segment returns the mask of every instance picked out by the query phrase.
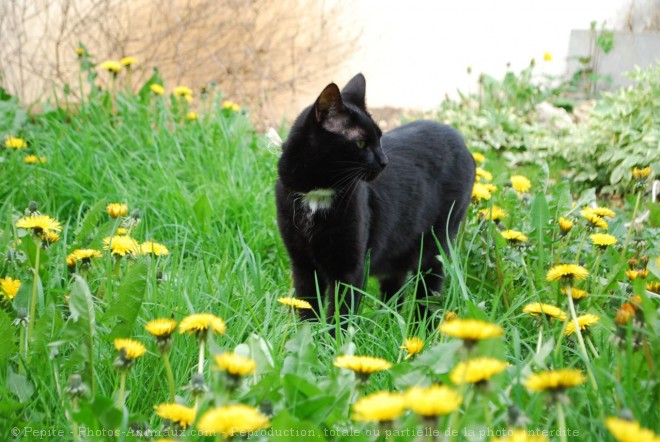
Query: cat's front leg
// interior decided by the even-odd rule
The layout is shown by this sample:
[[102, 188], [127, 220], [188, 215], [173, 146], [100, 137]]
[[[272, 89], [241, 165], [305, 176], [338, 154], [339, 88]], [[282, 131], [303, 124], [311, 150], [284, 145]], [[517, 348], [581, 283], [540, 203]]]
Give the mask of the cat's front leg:
[[298, 311], [302, 320], [314, 320], [320, 318], [320, 305], [319, 300], [323, 300], [326, 289], [326, 285], [322, 278], [319, 278], [314, 268], [311, 263], [297, 260], [292, 260], [292, 269], [294, 286], [297, 298], [309, 302], [313, 309], [299, 309]]
[[362, 296], [361, 291], [363, 285], [364, 273], [362, 265], [358, 265], [353, 269], [333, 279], [334, 283], [330, 288], [327, 317], [329, 321], [334, 321], [338, 311], [340, 318], [345, 318], [351, 313], [357, 313]]

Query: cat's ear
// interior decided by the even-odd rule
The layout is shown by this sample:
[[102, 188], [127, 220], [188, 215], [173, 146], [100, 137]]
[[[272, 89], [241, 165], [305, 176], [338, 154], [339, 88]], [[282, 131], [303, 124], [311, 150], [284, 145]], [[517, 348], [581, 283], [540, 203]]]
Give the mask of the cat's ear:
[[366, 82], [365, 78], [362, 73], [358, 73], [348, 82], [341, 92], [342, 96], [348, 101], [356, 105], [365, 111], [365, 98]]
[[315, 106], [314, 104], [316, 118], [319, 123], [329, 115], [335, 114], [339, 112], [344, 108], [340, 91], [338, 87], [335, 83], [331, 83], [324, 89], [316, 101]]

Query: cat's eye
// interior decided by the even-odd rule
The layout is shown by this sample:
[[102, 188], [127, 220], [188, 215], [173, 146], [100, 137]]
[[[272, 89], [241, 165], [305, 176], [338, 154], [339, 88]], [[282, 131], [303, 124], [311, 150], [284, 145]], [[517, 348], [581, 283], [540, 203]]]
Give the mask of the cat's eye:
[[365, 147], [367, 143], [366, 142], [365, 140], [359, 140], [355, 142], [356, 146], [361, 149]]

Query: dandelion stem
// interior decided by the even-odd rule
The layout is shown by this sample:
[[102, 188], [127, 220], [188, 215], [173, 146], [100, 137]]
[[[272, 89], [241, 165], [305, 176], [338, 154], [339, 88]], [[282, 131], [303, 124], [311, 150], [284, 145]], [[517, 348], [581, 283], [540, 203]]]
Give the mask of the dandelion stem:
[[19, 354], [18, 362], [19, 366], [18, 367], [18, 373], [21, 374], [25, 371], [24, 362], [27, 357], [28, 346], [27, 341], [27, 337], [24, 323], [22, 323], [18, 326], [20, 327], [19, 332], [19, 339], [20, 351], [23, 353], [22, 358]]
[[599, 358], [599, 354], [592, 341], [589, 335], [586, 335], [585, 338], [587, 343], [595, 358]]
[[536, 354], [538, 355], [540, 352], [542, 346], [543, 334], [543, 323], [540, 324], [538, 339], [537, 341]]
[[585, 359], [585, 363], [590, 380], [595, 391], [599, 390], [598, 389], [597, 383], [591, 369], [591, 365], [589, 356], [587, 352], [586, 348], [577, 316], [573, 300], [572, 293], [572, 288], [569, 283], [566, 287], [567, 291], [567, 295], [569, 308], [571, 316], [573, 322], [579, 345], [582, 355]]
[[587, 233], [586, 230], [585, 230], [582, 235], [580, 241], [576, 254], [574, 261], [579, 263], [579, 259], [586, 237]]
[[603, 253], [600, 249], [597, 255], [596, 260], [592, 273], [594, 279], [591, 280], [591, 284], [590, 285], [593, 291], [593, 285], [596, 281], [594, 280], [598, 278], [599, 270], [601, 264]]
[[27, 338], [26, 347], [26, 353], [25, 357], [27, 358], [27, 352], [28, 344], [32, 337], [33, 330], [35, 321], [38, 292], [39, 271], [40, 259], [41, 244], [39, 243], [36, 248], [35, 262], [34, 267], [34, 275], [32, 291], [30, 310], [29, 317]]
[[[73, 415], [71, 418], [72, 426], [73, 440], [76, 441], [80, 438], [79, 437], [78, 425]], [[74, 413], [78, 411], [78, 399], [77, 397], [73, 397], [72, 402], [72, 410]]]
[[203, 370], [205, 355], [205, 343], [206, 339], [200, 339], [199, 357], [198, 360], [198, 372], [199, 374], [203, 374]]
[[566, 421], [563, 406], [561, 399], [556, 400], [557, 417], [559, 429], [559, 438], [561, 442], [567, 442], [566, 427]]
[[637, 196], [633, 212], [631, 221], [626, 237], [624, 245], [621, 252], [621, 259], [624, 259], [626, 255], [632, 233], [635, 227], [637, 214], [639, 207], [641, 199], [642, 192], [640, 190], [637, 194]]
[[162, 354], [163, 364], [164, 364], [167, 377], [168, 381], [170, 397], [170, 402], [173, 403], [175, 402], [175, 386], [173, 374], [170, 362], [169, 355], [169, 351], [164, 351]]
[[120, 373], [120, 386], [117, 398], [117, 407], [121, 410], [123, 410], [124, 405], [124, 401], [126, 381], [127, 371], [129, 370], [123, 369], [122, 369]]

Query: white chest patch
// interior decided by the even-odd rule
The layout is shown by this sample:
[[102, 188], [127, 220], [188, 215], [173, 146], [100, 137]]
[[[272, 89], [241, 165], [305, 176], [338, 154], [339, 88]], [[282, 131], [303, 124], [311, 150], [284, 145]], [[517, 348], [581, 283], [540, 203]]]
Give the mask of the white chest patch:
[[315, 189], [309, 192], [302, 195], [302, 200], [304, 204], [309, 210], [312, 215], [318, 211], [325, 210], [330, 208], [332, 204], [335, 193], [335, 189], [324, 189]]

